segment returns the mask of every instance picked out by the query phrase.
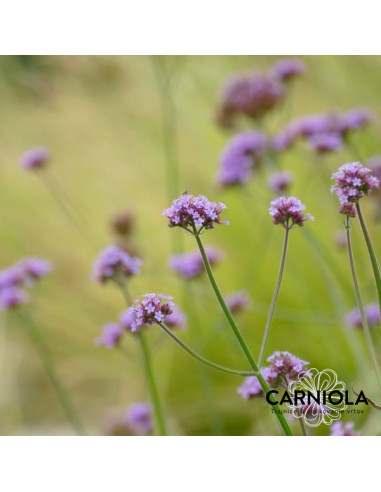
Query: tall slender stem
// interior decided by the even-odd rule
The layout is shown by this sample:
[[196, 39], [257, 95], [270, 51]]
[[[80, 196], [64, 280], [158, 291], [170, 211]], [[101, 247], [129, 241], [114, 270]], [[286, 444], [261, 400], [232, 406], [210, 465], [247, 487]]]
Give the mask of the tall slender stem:
[[303, 417], [302, 417], [298, 419], [299, 421], [300, 426], [301, 430], [303, 436], [308, 436], [307, 430], [305, 424]]
[[67, 417], [73, 428], [78, 435], [86, 435], [86, 433], [69, 396], [69, 395], [64, 387], [60, 378], [57, 373], [53, 359], [38, 328], [30, 318], [25, 316], [25, 315], [19, 317], [28, 325], [28, 332], [39, 354], [41, 361], [61, 404], [62, 407]]
[[158, 323], [161, 328], [179, 345], [188, 353], [194, 358], [200, 362], [210, 367], [226, 373], [237, 375], [246, 376], [255, 375], [254, 371], [244, 371], [231, 369], [213, 362], [200, 355], [174, 334], [168, 327], [161, 323]]
[[283, 275], [285, 264], [287, 252], [288, 243], [289, 235], [289, 228], [286, 228], [282, 254], [280, 266], [277, 280], [275, 289], [273, 295], [269, 310], [264, 333], [261, 346], [258, 362], [259, 367], [262, 367], [266, 348], [269, 336], [272, 321], [279, 292]]
[[167, 435], [165, 423], [161, 406], [159, 395], [157, 388], [155, 379], [153, 373], [148, 345], [145, 338], [145, 335], [141, 329], [137, 335], [140, 344], [142, 353], [145, 372], [148, 388], [150, 393], [151, 399], [153, 406], [156, 423], [159, 434], [163, 436]]
[[[259, 370], [258, 366], [253, 357], [250, 350], [245, 341], [227, 305], [220, 291], [215, 279], [208, 259], [200, 237], [194, 228], [194, 233], [204, 264], [207, 274], [215, 294], [220, 305], [248, 361], [254, 372], [255, 372], [262, 389], [265, 394], [269, 393], [269, 388], [265, 380]], [[292, 431], [287, 421], [276, 403], [270, 394], [270, 396], [276, 415], [283, 430], [286, 435], [293, 435]]]
[[367, 247], [371, 262], [375, 280], [378, 298], [379, 304], [380, 314], [381, 312], [381, 280], [379, 268], [376, 255], [374, 249], [367, 227], [363, 216], [361, 208], [359, 203], [357, 201], [356, 207], [359, 219]]
[[353, 254], [350, 231], [349, 218], [346, 218], [346, 225], [347, 245], [350, 265], [355, 291], [358, 306], [360, 313], [361, 318], [365, 336], [368, 348], [370, 355], [376, 374], [378, 382], [381, 388], [381, 371], [378, 363], [376, 354], [374, 348], [371, 334], [370, 330], [365, 313], [363, 304], [358, 283]]

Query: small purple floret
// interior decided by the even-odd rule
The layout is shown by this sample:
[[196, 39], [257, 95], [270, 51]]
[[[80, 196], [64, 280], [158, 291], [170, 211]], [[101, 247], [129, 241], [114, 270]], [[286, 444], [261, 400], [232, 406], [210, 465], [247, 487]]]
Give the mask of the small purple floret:
[[35, 170], [43, 168], [46, 164], [49, 158], [49, 153], [47, 149], [43, 147], [37, 147], [31, 149], [27, 151], [22, 155], [20, 159], [20, 166], [26, 170]]
[[122, 337], [124, 330], [122, 326], [116, 323], [107, 323], [103, 328], [101, 336], [95, 339], [95, 344], [99, 346], [103, 346], [110, 349], [118, 345]]
[[269, 212], [273, 219], [273, 224], [282, 224], [287, 229], [291, 229], [294, 225], [303, 226], [307, 220], [315, 220], [311, 214], [304, 214], [305, 207], [301, 201], [294, 197], [279, 197], [271, 202]]
[[141, 262], [139, 258], [132, 256], [123, 249], [117, 246], [111, 245], [104, 249], [100, 254], [94, 264], [94, 272], [93, 279], [98, 282], [103, 283], [109, 280], [114, 280], [118, 282], [122, 281], [129, 277], [136, 275], [140, 272]]
[[354, 429], [354, 422], [349, 422], [345, 424], [343, 422], [339, 421], [331, 425], [330, 430], [330, 435], [333, 436], [360, 436], [360, 433]]
[[17, 287], [8, 287], [0, 290], [0, 309], [5, 310], [16, 307], [23, 304], [28, 303], [29, 297], [25, 291]]
[[243, 290], [242, 291], [238, 291], [230, 294], [226, 296], [225, 301], [229, 309], [232, 313], [236, 313], [250, 309], [251, 305], [252, 305], [250, 297], [247, 291]]
[[295, 77], [303, 74], [306, 70], [305, 64], [299, 59], [279, 59], [273, 66], [270, 71], [271, 75], [275, 78], [280, 81], [287, 81]]
[[[376, 302], [365, 306], [364, 309], [365, 315], [369, 326], [374, 327], [378, 325], [381, 321], [379, 306]], [[346, 319], [346, 323], [349, 327], [356, 328], [362, 328], [362, 322], [360, 313], [358, 309], [354, 309], [348, 313]]]
[[[195, 278], [201, 275], [205, 270], [203, 260], [199, 250], [172, 256], [169, 260], [169, 265], [171, 269], [185, 279]], [[210, 264], [214, 265], [218, 263], [222, 260], [222, 254], [214, 248], [206, 246], [205, 251]]]
[[137, 299], [134, 304], [126, 312], [121, 314], [121, 322], [123, 325], [123, 319], [128, 321], [130, 325], [130, 329], [133, 333], [138, 332], [140, 328], [147, 325], [151, 325], [161, 323], [165, 321], [166, 317], [172, 314], [174, 308], [174, 304], [172, 301], [172, 297], [163, 295], [163, 294], [150, 293], [144, 295], [141, 299]]
[[152, 431], [153, 427], [153, 422], [150, 408], [148, 404], [144, 403], [136, 403], [129, 407], [126, 413], [126, 421], [128, 425], [132, 428], [135, 434], [142, 435], [148, 435]]
[[288, 189], [291, 185], [293, 181], [293, 177], [292, 174], [286, 171], [281, 171], [270, 174], [267, 182], [270, 189], [276, 193], [282, 193]]
[[342, 139], [340, 135], [335, 133], [319, 133], [309, 137], [308, 142], [310, 146], [313, 150], [319, 154], [330, 152], [338, 151], [342, 149], [343, 144]]

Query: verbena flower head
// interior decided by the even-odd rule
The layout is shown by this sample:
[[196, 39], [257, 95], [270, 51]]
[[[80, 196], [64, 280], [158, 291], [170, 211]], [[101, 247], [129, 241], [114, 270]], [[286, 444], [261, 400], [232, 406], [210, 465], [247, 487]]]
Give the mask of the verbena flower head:
[[345, 424], [343, 422], [339, 421], [331, 425], [330, 430], [330, 435], [333, 436], [360, 436], [361, 434], [357, 431], [354, 428], [354, 422], [349, 422]]
[[46, 164], [49, 158], [49, 153], [47, 149], [43, 147], [37, 147], [31, 149], [27, 151], [21, 156], [20, 160], [20, 164], [23, 169], [28, 170], [37, 170], [43, 168]]
[[232, 293], [225, 297], [225, 301], [229, 309], [232, 313], [236, 313], [250, 309], [252, 303], [249, 295], [247, 291], [243, 290], [236, 292]]
[[299, 135], [298, 134], [290, 124], [274, 136], [272, 138], [269, 144], [272, 150], [276, 152], [280, 152], [289, 149], [294, 143]]
[[27, 281], [32, 283], [37, 280], [46, 276], [51, 272], [52, 266], [51, 262], [40, 258], [30, 257], [32, 258], [27, 258], [23, 259], [18, 263], [21, 270], [23, 271]]
[[133, 230], [135, 223], [135, 213], [130, 210], [125, 210], [125, 211], [115, 214], [110, 223], [112, 231], [121, 236], [126, 236], [130, 234]]
[[372, 175], [372, 170], [363, 166], [360, 162], [353, 162], [342, 165], [336, 173], [332, 174], [332, 178], [337, 182], [331, 187], [331, 192], [335, 192], [339, 199], [341, 205], [339, 212], [351, 217], [356, 216], [356, 211], [354, 205], [365, 195], [370, 194], [372, 190], [379, 188], [379, 181], [376, 177]]
[[169, 328], [174, 329], [178, 329], [183, 331], [187, 329], [187, 318], [185, 314], [175, 305], [174, 305], [172, 309], [172, 313], [167, 316], [166, 315], [165, 322], [166, 324]]
[[308, 372], [307, 366], [309, 363], [286, 351], [275, 351], [267, 360], [270, 364], [269, 372], [266, 375], [266, 379], [268, 383], [272, 387], [282, 383], [284, 379], [288, 383], [294, 380], [301, 373]]
[[[169, 265], [172, 270], [187, 280], [198, 277], [206, 270], [199, 250], [172, 256], [169, 260]], [[217, 264], [222, 261], [223, 255], [217, 249], [207, 246], [205, 249], [206, 254], [210, 264], [213, 265]]]
[[303, 74], [306, 70], [305, 64], [299, 59], [279, 59], [273, 66], [270, 71], [271, 75], [275, 78], [280, 81], [287, 81], [295, 77]]
[[287, 190], [291, 185], [293, 181], [293, 177], [291, 173], [286, 171], [281, 171], [270, 174], [270, 175], [267, 181], [269, 188], [276, 193], [281, 193]]
[[359, 130], [372, 123], [375, 118], [374, 114], [371, 110], [364, 108], [356, 108], [342, 115], [340, 123], [341, 131], [344, 135], [350, 131]]
[[[367, 163], [372, 172], [373, 176], [376, 177], [381, 183], [381, 155], [377, 155], [369, 159]], [[381, 192], [381, 188], [379, 187], [377, 191], [378, 191], [379, 194]]]
[[309, 137], [308, 142], [310, 146], [316, 153], [320, 154], [342, 150], [341, 149], [343, 145], [342, 139], [340, 135], [335, 133], [319, 133], [313, 135]]
[[252, 132], [246, 132], [236, 135], [228, 144], [221, 156], [220, 167], [219, 173], [217, 179], [218, 183], [224, 186], [246, 183], [252, 175], [254, 169], [260, 165], [261, 159], [266, 145], [267, 139], [265, 134], [254, 131]]
[[126, 312], [121, 315], [121, 322], [123, 325], [123, 319], [128, 321], [128, 323], [132, 332], [138, 332], [141, 327], [149, 325], [161, 323], [165, 321], [166, 317], [173, 313], [174, 305], [172, 301], [172, 297], [163, 295], [163, 294], [150, 293], [144, 295], [141, 299], [137, 299], [134, 304]]
[[[379, 307], [378, 303], [373, 303], [365, 306], [364, 309], [366, 318], [369, 326], [374, 327], [378, 325], [381, 321]], [[362, 328], [362, 322], [360, 313], [358, 309], [352, 309], [347, 315], [346, 319], [346, 323], [349, 327], [356, 328]]]
[[95, 339], [95, 344], [99, 346], [103, 346], [107, 348], [113, 348], [118, 345], [125, 331], [123, 327], [119, 324], [115, 323], [107, 323], [103, 328], [101, 336]]
[[29, 298], [28, 294], [23, 290], [17, 287], [8, 287], [0, 290], [0, 310], [6, 310], [17, 307], [28, 302]]
[[234, 117], [240, 114], [253, 118], [257, 118], [262, 116], [277, 105], [284, 96], [286, 91], [284, 86], [272, 77], [259, 73], [254, 73], [248, 76], [238, 76], [231, 79], [224, 88], [219, 109], [218, 120], [221, 126], [228, 127], [232, 125]]
[[198, 234], [204, 229], [213, 229], [216, 224], [228, 224], [228, 221], [222, 221], [220, 217], [222, 211], [226, 209], [226, 205], [220, 202], [212, 202], [202, 195], [195, 196], [188, 194], [184, 194], [173, 201], [171, 206], [161, 213], [168, 218], [170, 227], [180, 227], [185, 229], [189, 232], [193, 234], [195, 228]]
[[148, 435], [152, 431], [153, 427], [153, 422], [151, 410], [149, 405], [145, 403], [136, 403], [129, 407], [126, 413], [126, 421], [136, 435]]
[[304, 214], [305, 207], [301, 201], [294, 197], [279, 197], [272, 201], [270, 205], [269, 212], [273, 219], [273, 224], [282, 224], [287, 229], [291, 229], [294, 225], [303, 226], [307, 220], [315, 220], [311, 214]]
[[141, 259], [132, 256], [123, 249], [117, 246], [111, 245], [104, 249], [100, 254], [97, 260], [95, 261], [93, 266], [94, 270], [93, 279], [98, 282], [103, 283], [109, 280], [113, 280], [119, 282], [123, 281], [129, 277], [136, 275], [139, 273], [141, 265]]
[[262, 389], [258, 379], [256, 376], [250, 376], [245, 378], [243, 383], [237, 388], [237, 392], [241, 395], [243, 399], [250, 399], [261, 394], [262, 393]]
[[16, 264], [10, 267], [0, 271], [0, 291], [6, 288], [17, 287], [23, 286], [25, 282], [25, 276], [24, 272], [20, 266]]

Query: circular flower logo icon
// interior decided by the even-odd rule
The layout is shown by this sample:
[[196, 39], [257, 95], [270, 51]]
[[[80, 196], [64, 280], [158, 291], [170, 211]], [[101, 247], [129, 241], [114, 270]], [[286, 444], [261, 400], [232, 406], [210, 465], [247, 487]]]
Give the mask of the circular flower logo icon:
[[343, 381], [339, 381], [336, 372], [331, 369], [325, 369], [322, 371], [313, 368], [305, 372], [299, 373], [298, 379], [289, 383], [288, 388], [288, 392], [291, 398], [292, 402], [287, 404], [295, 418], [303, 418], [306, 424], [312, 427], [316, 427], [323, 423], [327, 425], [331, 425], [333, 421], [341, 419], [341, 414], [347, 407], [345, 396], [346, 385]]

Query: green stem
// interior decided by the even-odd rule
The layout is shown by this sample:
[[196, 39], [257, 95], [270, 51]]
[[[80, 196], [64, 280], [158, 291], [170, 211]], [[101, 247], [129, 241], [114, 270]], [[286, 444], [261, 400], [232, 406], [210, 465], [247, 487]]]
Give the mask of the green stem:
[[285, 264], [288, 244], [289, 234], [289, 228], [286, 228], [282, 254], [280, 266], [276, 286], [273, 295], [269, 310], [267, 319], [263, 338], [260, 351], [258, 362], [259, 367], [262, 367], [266, 348], [269, 336], [272, 321], [279, 292], [283, 275]]
[[356, 207], [359, 219], [368, 250], [371, 262], [375, 280], [379, 304], [380, 314], [381, 312], [381, 280], [379, 268], [376, 255], [374, 249], [367, 227], [363, 216], [361, 208], [359, 203], [357, 201]]
[[226, 373], [237, 375], [246, 376], [251, 376], [257, 374], [252, 371], [244, 371], [231, 369], [213, 362], [200, 355], [179, 338], [167, 327], [163, 323], [158, 323], [159, 326], [179, 345], [188, 353], [197, 360], [210, 367]]
[[29, 327], [28, 332], [39, 354], [41, 361], [61, 404], [62, 407], [67, 417], [73, 428], [78, 435], [86, 435], [84, 428], [76, 412], [69, 396], [63, 385], [61, 380], [57, 373], [53, 359], [45, 344], [44, 340], [38, 328], [30, 319], [20, 315], [20, 317]]
[[[257, 375], [258, 380], [265, 395], [269, 392], [269, 388], [267, 384], [259, 370], [258, 366], [253, 357], [238, 327], [235, 322], [233, 317], [228, 308], [216, 282], [207, 256], [199, 235], [193, 225], [193, 227], [195, 236], [204, 264], [207, 274], [215, 294], [220, 305], [242, 349], [245, 354], [248, 361], [253, 370]], [[283, 430], [286, 435], [293, 435], [292, 431], [287, 421], [272, 397], [270, 394], [270, 399], [274, 404], [275, 414]]]
[[308, 436], [307, 430], [305, 424], [303, 417], [302, 417], [298, 419], [299, 421], [300, 426], [301, 430], [303, 436]]
[[373, 344], [370, 330], [365, 313], [363, 304], [358, 283], [353, 254], [350, 231], [349, 219], [347, 216], [346, 223], [346, 227], [347, 243], [349, 259], [352, 276], [358, 307], [359, 309], [365, 336], [368, 348], [370, 355], [376, 374], [378, 382], [381, 388], [381, 371], [377, 359]]
[[137, 335], [139, 340], [142, 354], [145, 371], [146, 378], [153, 406], [156, 423], [159, 434], [163, 436], [167, 435], [166, 427], [160, 402], [159, 395], [157, 388], [155, 379], [153, 373], [150, 355], [148, 345], [146, 341], [144, 333], [140, 330]]

